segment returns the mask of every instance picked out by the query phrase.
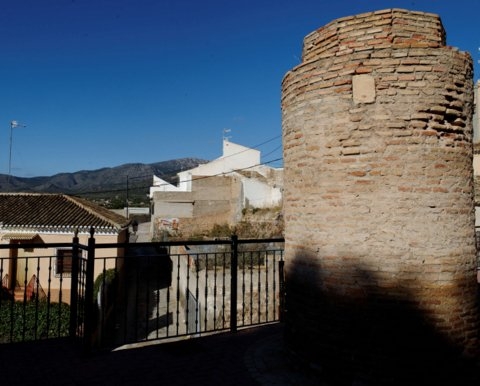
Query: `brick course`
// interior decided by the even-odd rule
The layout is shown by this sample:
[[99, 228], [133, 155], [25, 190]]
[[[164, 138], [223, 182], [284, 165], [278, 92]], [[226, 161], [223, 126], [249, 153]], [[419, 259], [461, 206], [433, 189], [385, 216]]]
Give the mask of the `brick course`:
[[[473, 69], [470, 55], [445, 45], [445, 33], [440, 18], [434, 14], [395, 9], [389, 9], [335, 20], [305, 37], [301, 64], [287, 73], [282, 82], [282, 100], [285, 180], [284, 203], [286, 250], [286, 272], [289, 285], [289, 329], [297, 350], [303, 351], [314, 360], [351, 357], [353, 350], [362, 351], [361, 345], [374, 344], [348, 334], [382, 331], [386, 322], [377, 316], [393, 307], [419, 320], [416, 333], [427, 325], [433, 336], [466, 355], [478, 352], [478, 311], [476, 307], [476, 251], [474, 229], [472, 150]], [[372, 350], [386, 356], [384, 346]], [[360, 330], [352, 329], [351, 323], [358, 323]], [[358, 362], [367, 361], [365, 356], [358, 355]]]

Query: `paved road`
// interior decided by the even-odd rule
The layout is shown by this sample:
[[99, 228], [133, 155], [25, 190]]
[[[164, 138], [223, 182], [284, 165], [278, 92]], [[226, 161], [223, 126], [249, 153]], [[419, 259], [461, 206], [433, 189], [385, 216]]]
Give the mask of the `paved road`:
[[95, 353], [89, 357], [83, 357], [77, 348], [67, 340], [55, 340], [32, 343], [0, 345], [0, 376], [2, 385], [77, 385], [88, 386], [103, 385], [193, 385], [197, 386], [228, 385], [235, 386], [266, 385], [286, 385], [299, 386], [322, 385], [322, 383], [291, 365], [283, 347], [281, 324], [276, 324], [239, 331], [235, 334], [227, 333], [168, 343], [155, 344], [132, 349]]

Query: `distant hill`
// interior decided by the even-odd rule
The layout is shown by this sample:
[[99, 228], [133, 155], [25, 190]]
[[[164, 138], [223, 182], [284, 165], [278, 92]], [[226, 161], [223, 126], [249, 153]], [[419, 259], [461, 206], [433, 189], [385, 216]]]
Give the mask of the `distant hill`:
[[85, 170], [71, 173], [61, 173], [47, 177], [35, 177], [29, 178], [10, 176], [0, 174], [0, 192], [26, 192], [63, 193], [73, 195], [79, 195], [95, 199], [108, 199], [129, 194], [129, 201], [139, 195], [143, 197], [147, 194], [152, 183], [154, 175], [172, 183], [176, 183], [176, 174], [181, 171], [191, 169], [208, 161], [194, 158], [182, 158], [149, 164], [136, 163], [126, 164], [120, 166], [89, 171]]

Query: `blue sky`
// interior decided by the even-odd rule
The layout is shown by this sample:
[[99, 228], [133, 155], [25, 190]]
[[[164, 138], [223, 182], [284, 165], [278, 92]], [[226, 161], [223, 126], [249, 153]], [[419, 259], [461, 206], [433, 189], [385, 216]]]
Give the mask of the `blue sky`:
[[[0, 0], [0, 173], [8, 173], [9, 157], [10, 121], [15, 120], [27, 126], [13, 129], [11, 172], [15, 176], [30, 177], [116, 166], [127, 163], [150, 163], [185, 157], [196, 157], [209, 160], [221, 156], [222, 131], [228, 127], [231, 141], [262, 150], [263, 163], [281, 158], [281, 124], [280, 93], [281, 81], [286, 72], [300, 62], [302, 42], [305, 35], [337, 18], [385, 8], [402, 8], [440, 14], [447, 33], [447, 44], [470, 52], [475, 62], [475, 79], [478, 79], [480, 1], [476, 0], [294, 0], [41, 0]], [[279, 167], [281, 161], [271, 164]]]

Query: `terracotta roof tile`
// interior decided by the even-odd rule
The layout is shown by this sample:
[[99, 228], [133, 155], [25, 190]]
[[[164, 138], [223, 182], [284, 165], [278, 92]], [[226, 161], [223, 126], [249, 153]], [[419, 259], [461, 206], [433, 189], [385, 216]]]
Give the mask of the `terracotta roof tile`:
[[56, 227], [61, 228], [89, 228], [119, 230], [127, 226], [129, 221], [126, 218], [98, 205], [81, 198], [59, 194], [23, 193], [0, 193], [0, 224], [5, 228], [13, 227], [36, 228]]

